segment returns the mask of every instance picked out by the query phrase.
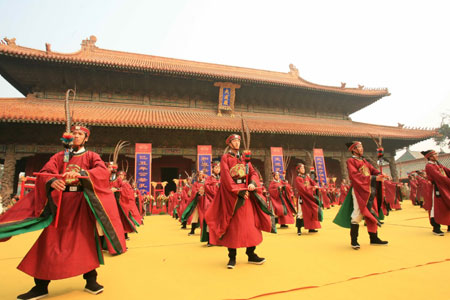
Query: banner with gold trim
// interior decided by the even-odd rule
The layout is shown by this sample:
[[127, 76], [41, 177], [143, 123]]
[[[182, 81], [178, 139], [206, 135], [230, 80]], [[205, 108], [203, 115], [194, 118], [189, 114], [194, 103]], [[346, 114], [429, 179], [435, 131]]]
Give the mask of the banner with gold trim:
[[317, 180], [319, 184], [320, 187], [327, 185], [327, 176], [326, 172], [325, 159], [323, 153], [323, 149], [313, 149], [313, 153], [315, 166], [317, 176]]
[[151, 173], [152, 151], [152, 144], [136, 143], [135, 146], [135, 175], [136, 185], [140, 192], [146, 194], [151, 191]]
[[202, 171], [209, 176], [211, 176], [211, 171], [212, 151], [212, 146], [210, 145], [198, 145], [197, 148], [197, 171]]
[[283, 149], [280, 147], [271, 147], [271, 152], [272, 168], [272, 172], [279, 172], [280, 176], [280, 178], [284, 180], [284, 168], [283, 153]]

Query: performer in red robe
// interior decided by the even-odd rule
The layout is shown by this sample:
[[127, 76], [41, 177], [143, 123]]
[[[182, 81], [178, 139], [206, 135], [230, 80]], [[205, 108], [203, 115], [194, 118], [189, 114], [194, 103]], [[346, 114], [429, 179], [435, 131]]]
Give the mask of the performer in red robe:
[[296, 224], [297, 230], [297, 234], [301, 236], [301, 227], [305, 227], [305, 229], [308, 229], [310, 233], [318, 232], [317, 229], [321, 228], [321, 222], [323, 218], [323, 214], [321, 209], [319, 200], [315, 193], [318, 184], [305, 174], [305, 168], [304, 164], [300, 163], [296, 165], [297, 174], [295, 181], [295, 186], [297, 190], [298, 196], [298, 211]]
[[450, 169], [439, 163], [437, 153], [433, 150], [430, 150], [421, 152], [428, 161], [425, 170], [428, 180], [430, 180], [432, 184], [432, 197], [430, 213], [429, 214], [430, 222], [433, 227], [433, 233], [440, 236], [444, 235], [440, 228], [440, 225], [447, 225], [448, 227], [447, 231], [450, 231]]
[[181, 219], [182, 223], [191, 223], [191, 231], [187, 234], [190, 236], [195, 234], [195, 230], [200, 224], [203, 217], [203, 211], [199, 209], [199, 204], [203, 203], [204, 195], [204, 188], [205, 176], [203, 171], [199, 171], [197, 175], [197, 180], [192, 184], [191, 195], [186, 207], [182, 214]]
[[186, 220], [182, 221], [182, 216], [189, 202], [190, 202], [192, 185], [191, 181], [191, 177], [187, 177], [186, 184], [183, 188], [182, 187], [180, 199], [181, 198], [179, 209], [180, 223], [181, 221], [182, 225], [181, 229], [186, 229], [187, 227], [188, 221], [190, 225], [190, 223], [192, 218], [191, 217]]
[[328, 194], [328, 188], [327, 186], [323, 186], [319, 188], [319, 195], [322, 202], [324, 208], [329, 209], [331, 208], [331, 201]]
[[343, 179], [341, 183], [340, 190], [339, 205], [342, 205], [344, 201], [344, 200], [347, 195], [349, 189], [349, 185], [347, 183], [346, 179]]
[[381, 187], [381, 183], [388, 177], [381, 173], [362, 157], [364, 150], [361, 142], [355, 142], [346, 144], [349, 150], [354, 155], [347, 160], [347, 167], [351, 185], [349, 192], [334, 221], [334, 223], [346, 228], [350, 227], [351, 245], [353, 249], [358, 250], [360, 246], [357, 240], [359, 228], [359, 223], [364, 219], [367, 225], [367, 229], [370, 237], [370, 244], [375, 245], [385, 245], [389, 242], [380, 240], [377, 233], [377, 226], [381, 226], [378, 217], [378, 203], [381, 203], [381, 199], [377, 199], [380, 193], [377, 193]]
[[266, 259], [260, 257], [255, 253], [255, 249], [262, 241], [262, 235], [261, 230], [270, 232], [271, 228], [270, 212], [267, 209], [264, 199], [255, 191], [257, 184], [258, 177], [250, 162], [242, 158], [239, 152], [240, 144], [240, 135], [234, 134], [227, 138], [226, 142], [230, 149], [230, 151], [223, 155], [220, 164], [221, 173], [220, 182], [220, 186], [215, 198], [206, 213], [206, 221], [210, 230], [210, 240], [213, 245], [221, 245], [228, 248], [229, 261], [227, 267], [231, 269], [235, 267], [236, 261], [236, 248], [247, 247], [248, 263], [260, 264], [264, 263]]
[[296, 212], [290, 198], [286, 187], [286, 183], [280, 179], [280, 175], [279, 172], [273, 172], [273, 179], [269, 186], [269, 191], [271, 199], [275, 214], [278, 219], [278, 223], [280, 224], [280, 228], [286, 228], [289, 226], [286, 224], [294, 224], [294, 218], [293, 216]]
[[[205, 188], [205, 194], [202, 198], [203, 200], [199, 208], [203, 211], [202, 215], [206, 215], [206, 212], [211, 204], [217, 193], [219, 189], [220, 183], [220, 161], [213, 161], [211, 165], [212, 167], [212, 175], [208, 177], [205, 181], [204, 190]], [[203, 218], [203, 223], [201, 229], [201, 242], [207, 242], [207, 246], [212, 246], [209, 239], [209, 229], [206, 222], [205, 218]]]
[[126, 188], [122, 190], [123, 182], [123, 176], [118, 176], [117, 171], [117, 165], [111, 161], [108, 165], [108, 168], [110, 172], [110, 187], [114, 194], [118, 208], [121, 221], [123, 227], [124, 237], [127, 240], [129, 240], [128, 233], [137, 232], [136, 225], [130, 217], [128, 205], [128, 201], [131, 196], [130, 192]]
[[391, 209], [400, 210], [401, 210], [401, 206], [400, 201], [398, 190], [398, 184], [389, 180], [385, 180], [384, 182], [385, 192], [385, 200], [389, 205]]
[[414, 173], [410, 173], [412, 174], [408, 175], [410, 187], [410, 194], [409, 198], [411, 201], [413, 205], [418, 205], [418, 203], [416, 199], [417, 191], [417, 187], [418, 183], [415, 177], [416, 174]]
[[[99, 227], [119, 254], [124, 251], [118, 236], [118, 229], [111, 220], [108, 210], [114, 202], [114, 197], [108, 185], [109, 172], [98, 154], [85, 150], [84, 143], [88, 140], [90, 131], [84, 126], [73, 126], [72, 131], [74, 139], [70, 159], [66, 165], [63, 161], [64, 152], [60, 152], [51, 157], [39, 173], [56, 174], [62, 174], [62, 176], [37, 175], [35, 193], [30, 193], [0, 218], [0, 239], [9, 236], [29, 231], [28, 225], [37, 216], [42, 217], [50, 211], [50, 216], [55, 215], [55, 210], [59, 208], [59, 219], [57, 227], [51, 225], [45, 228], [33, 246], [19, 265], [18, 269], [34, 277], [36, 285], [28, 292], [18, 296], [18, 299], [38, 299], [48, 294], [48, 286], [51, 280], [61, 279], [84, 274], [83, 277], [87, 282], [85, 290], [96, 295], [103, 291], [103, 286], [99, 285], [96, 280], [97, 276], [96, 269], [103, 261], [98, 235]], [[15, 231], [8, 231], [9, 226], [13, 226]], [[62, 193], [62, 200], [57, 202], [60, 193]], [[22, 231], [17, 232], [17, 228], [23, 225]], [[83, 175], [87, 178], [77, 178]]]
[[142, 218], [137, 207], [135, 197], [135, 193], [129, 182], [126, 177], [127, 175], [125, 171], [119, 171], [118, 175], [118, 179], [121, 181], [121, 185], [120, 189], [121, 193], [120, 201], [123, 205], [126, 210], [128, 218], [132, 220], [133, 224], [138, 227], [142, 224]]

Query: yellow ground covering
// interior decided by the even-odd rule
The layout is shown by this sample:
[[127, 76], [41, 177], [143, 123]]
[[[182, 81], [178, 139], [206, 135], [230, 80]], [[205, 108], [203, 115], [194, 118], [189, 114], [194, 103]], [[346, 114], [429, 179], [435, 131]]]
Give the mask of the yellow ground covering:
[[[426, 212], [418, 207], [412, 206], [410, 201], [404, 201], [403, 210], [392, 212], [379, 232], [380, 237], [389, 241], [389, 246], [370, 246], [366, 228], [361, 226], [359, 240], [361, 247], [360, 251], [351, 250], [349, 231], [332, 223], [338, 207], [325, 211], [323, 226], [319, 233], [297, 236], [293, 224], [287, 229], [280, 229], [277, 235], [265, 233], [263, 243], [255, 249], [257, 254], [267, 259], [266, 263], [260, 266], [247, 264], [244, 248], [238, 250], [237, 265], [234, 270], [226, 270], [227, 250], [222, 247], [205, 247], [199, 240], [199, 232], [194, 236], [187, 236], [188, 230], [180, 230], [179, 223], [169, 216], [150, 216], [145, 218], [145, 226], [141, 227], [138, 234], [133, 234], [128, 244], [129, 250], [126, 254], [114, 257], [105, 254], [105, 265], [99, 268], [99, 282], [105, 286], [105, 292], [96, 296], [83, 292], [84, 282], [81, 276], [52, 282], [49, 287], [50, 294], [46, 299], [210, 299], [334, 299], [397, 299], [450, 299], [450, 232], [443, 237], [432, 235]], [[37, 238], [38, 232], [15, 237], [6, 243], [0, 243], [0, 299], [13, 299], [33, 286], [33, 279], [15, 268]]]

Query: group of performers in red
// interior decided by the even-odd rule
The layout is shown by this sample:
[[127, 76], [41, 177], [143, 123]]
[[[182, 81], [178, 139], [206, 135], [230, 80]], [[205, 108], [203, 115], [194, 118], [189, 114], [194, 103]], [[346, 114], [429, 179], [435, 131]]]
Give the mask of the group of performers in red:
[[[250, 163], [251, 155], [249, 150], [240, 151], [241, 136], [232, 133], [226, 140], [227, 148], [220, 162], [212, 163], [212, 175], [207, 177], [200, 171], [194, 180], [188, 180], [184, 185], [178, 180], [177, 193], [170, 193], [168, 206], [170, 214], [180, 220], [183, 229], [190, 223], [191, 227], [190, 235], [194, 235], [196, 227], [201, 229], [201, 241], [208, 245], [223, 246], [228, 249], [228, 269], [236, 268], [237, 248], [245, 248], [249, 263], [261, 265], [267, 260], [254, 252], [263, 239], [262, 231], [276, 233], [276, 221], [282, 229], [295, 222], [298, 235], [302, 235], [302, 226], [312, 234], [317, 233], [323, 219], [323, 208], [336, 204], [341, 205], [334, 222], [339, 225], [350, 229], [351, 245], [352, 249], [361, 249], [358, 242], [359, 224], [364, 220], [372, 245], [385, 245], [389, 243], [378, 238], [378, 228], [389, 209], [401, 209], [396, 204], [397, 185], [385, 184], [391, 179], [375, 168], [363, 157], [364, 149], [361, 142], [353, 142], [346, 145], [353, 156], [346, 161], [351, 185], [344, 182], [339, 189], [333, 186], [326, 188], [320, 187], [311, 175], [306, 173], [305, 165], [300, 163], [296, 167], [297, 175], [293, 181], [293, 187], [277, 172], [273, 172], [273, 180], [266, 191], [259, 173]], [[95, 294], [102, 292], [104, 287], [98, 283], [96, 270], [103, 261], [102, 249], [106, 249], [114, 256], [125, 252], [127, 235], [143, 223], [141, 195], [134, 190], [126, 180], [126, 173], [118, 170], [116, 148], [114, 160], [105, 164], [98, 154], [84, 149], [91, 133], [86, 126], [72, 126], [73, 143], [68, 162], [64, 162], [64, 151], [54, 155], [37, 175], [35, 193], [29, 193], [14, 206], [0, 217], [0, 239], [4, 241], [15, 235], [41, 229], [42, 233], [18, 267], [22, 271], [34, 277], [35, 285], [29, 292], [19, 295], [17, 299], [37, 299], [47, 295], [50, 281], [81, 275], [86, 281], [85, 291]], [[426, 196], [423, 206], [428, 210], [434, 234], [443, 235], [439, 225], [450, 225], [450, 170], [439, 164], [435, 151], [425, 151], [424, 155], [428, 160], [425, 170], [429, 185], [421, 189]], [[415, 183], [411, 182], [411, 194], [414, 202], [419, 192]], [[119, 143], [118, 148], [123, 147], [125, 143]]]

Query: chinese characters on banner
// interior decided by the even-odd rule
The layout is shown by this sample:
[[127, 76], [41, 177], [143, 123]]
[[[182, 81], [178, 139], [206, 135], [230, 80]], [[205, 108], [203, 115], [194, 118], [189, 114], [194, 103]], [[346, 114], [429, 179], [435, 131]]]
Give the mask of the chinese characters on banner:
[[210, 145], [198, 145], [197, 148], [197, 170], [199, 171], [203, 171], [206, 175], [210, 176], [211, 174], [211, 170], [212, 150], [212, 146]]
[[231, 88], [223, 88], [222, 95], [222, 106], [225, 107], [230, 107], [231, 101]]
[[313, 153], [314, 157], [315, 167], [317, 175], [317, 179], [320, 187], [327, 185], [327, 177], [325, 163], [325, 159], [323, 155], [323, 150], [321, 149], [313, 149]]
[[275, 172], [279, 172], [280, 176], [280, 178], [284, 180], [284, 176], [283, 174], [284, 170], [283, 155], [283, 149], [280, 147], [271, 147], [272, 168], [272, 171]]
[[148, 144], [136, 143], [135, 146], [135, 175], [136, 183], [137, 187], [141, 193], [145, 193], [146, 194], [150, 192], [151, 188], [151, 165], [152, 159], [151, 155], [152, 151], [152, 144]]

